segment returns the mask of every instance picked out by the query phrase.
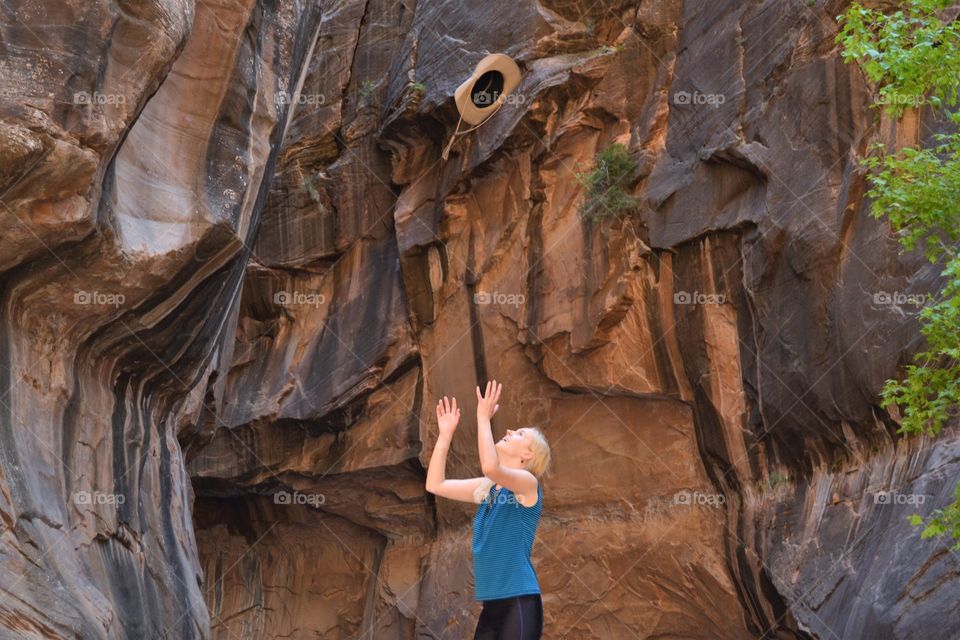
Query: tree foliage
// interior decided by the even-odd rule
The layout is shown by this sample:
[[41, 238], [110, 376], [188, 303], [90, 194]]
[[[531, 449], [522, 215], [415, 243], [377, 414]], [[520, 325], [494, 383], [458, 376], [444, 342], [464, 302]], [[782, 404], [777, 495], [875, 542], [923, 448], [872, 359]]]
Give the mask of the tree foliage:
[[[919, 319], [925, 346], [905, 369], [902, 379], [888, 379], [882, 391], [883, 406], [897, 405], [902, 412], [901, 433], [937, 435], [957, 413], [960, 402], [960, 192], [960, 115], [956, 110], [960, 80], [960, 25], [951, 0], [907, 0], [890, 14], [854, 3], [838, 18], [841, 28], [837, 36], [845, 62], [857, 62], [877, 91], [875, 106], [898, 118], [906, 108], [928, 105], [946, 119], [952, 133], [934, 135], [931, 146], [887, 151], [883, 145], [874, 146], [864, 164], [868, 168], [872, 216], [888, 220], [904, 251], [920, 248], [929, 262], [943, 266], [944, 286], [920, 312]], [[954, 503], [935, 511], [926, 521], [917, 514], [909, 518], [914, 525], [924, 525], [923, 538], [948, 535], [955, 540], [954, 548], [960, 551], [960, 485], [956, 486]]]

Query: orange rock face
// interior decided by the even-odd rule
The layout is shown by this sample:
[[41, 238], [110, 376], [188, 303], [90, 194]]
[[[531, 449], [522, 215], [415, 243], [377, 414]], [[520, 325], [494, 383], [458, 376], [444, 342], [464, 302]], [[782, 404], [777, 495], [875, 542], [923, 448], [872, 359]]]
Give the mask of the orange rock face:
[[[281, 2], [168, 0], [14, 2], [0, 12], [0, 221], [0, 515], [1, 519], [0, 638], [471, 638], [481, 606], [474, 601], [469, 539], [473, 507], [425, 492], [425, 469], [436, 440], [435, 399], [456, 395], [464, 413], [448, 457], [447, 478], [478, 476], [473, 387], [493, 377], [505, 384], [493, 432], [526, 425], [541, 426], [554, 453], [533, 558], [543, 593], [546, 638], [955, 638], [958, 562], [937, 541], [920, 541], [904, 518], [945, 505], [960, 469], [960, 437], [950, 429], [937, 442], [900, 440], [895, 417], [878, 408], [878, 390], [917, 347], [916, 307], [902, 302], [936, 292], [938, 274], [917, 255], [900, 255], [887, 227], [868, 216], [859, 161], [872, 141], [909, 144], [942, 126], [926, 111], [877, 126], [862, 77], [839, 60], [833, 40], [842, 4], [629, 2]], [[506, 52], [522, 66], [521, 86], [492, 118], [441, 154], [458, 122], [452, 93], [488, 52]], [[582, 177], [615, 141], [627, 148], [633, 168], [623, 187], [636, 206], [622, 213], [601, 199], [599, 223], [580, 216], [588, 196]]]

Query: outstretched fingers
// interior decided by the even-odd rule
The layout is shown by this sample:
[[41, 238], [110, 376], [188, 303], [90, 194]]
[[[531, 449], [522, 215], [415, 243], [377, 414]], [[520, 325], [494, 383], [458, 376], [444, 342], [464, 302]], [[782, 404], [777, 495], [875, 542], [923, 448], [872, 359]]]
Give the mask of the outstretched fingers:
[[481, 392], [479, 385], [475, 388], [478, 400], [492, 400], [495, 404], [502, 392], [502, 384], [496, 382], [496, 380], [487, 381], [484, 392]]
[[458, 409], [456, 398], [449, 399], [448, 397], [444, 396], [443, 398], [438, 400], [437, 409], [437, 414], [438, 418], [451, 414], [459, 414], [459, 407]]
[[488, 381], [485, 387], [485, 391], [481, 394], [480, 387], [478, 386], [476, 387], [476, 391], [478, 399], [482, 400], [486, 400], [490, 399], [497, 388], [495, 379], [491, 381]]

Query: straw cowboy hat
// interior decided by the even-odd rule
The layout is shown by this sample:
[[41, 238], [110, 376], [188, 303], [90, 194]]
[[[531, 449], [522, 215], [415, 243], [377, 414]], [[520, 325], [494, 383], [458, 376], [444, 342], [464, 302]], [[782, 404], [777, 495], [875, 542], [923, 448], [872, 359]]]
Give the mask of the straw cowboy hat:
[[485, 57], [479, 62], [471, 76], [456, 89], [454, 96], [462, 120], [474, 126], [484, 121], [498, 109], [519, 84], [521, 77], [519, 66], [508, 56], [503, 54], [492, 54]]

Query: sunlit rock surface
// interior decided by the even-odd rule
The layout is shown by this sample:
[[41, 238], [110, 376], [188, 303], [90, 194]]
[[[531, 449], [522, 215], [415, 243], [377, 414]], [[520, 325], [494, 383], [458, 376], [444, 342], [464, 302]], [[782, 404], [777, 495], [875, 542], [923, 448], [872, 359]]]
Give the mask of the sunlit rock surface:
[[[473, 386], [494, 376], [506, 386], [494, 429], [539, 424], [552, 442], [555, 468], [544, 483], [544, 510], [533, 557], [543, 592], [546, 638], [957, 638], [960, 561], [941, 540], [921, 541], [905, 516], [946, 505], [960, 469], [960, 436], [950, 428], [936, 441], [901, 439], [876, 394], [919, 345], [914, 299], [936, 292], [937, 272], [916, 255], [900, 255], [888, 228], [868, 215], [859, 161], [870, 143], [906, 144], [929, 139], [940, 126], [926, 111], [892, 122], [878, 117], [859, 71], [842, 63], [833, 40], [842, 3], [519, 2], [258, 1], [20, 1], [0, 7], [0, 473], [0, 638], [471, 638], [477, 617], [469, 552], [471, 506], [426, 494], [424, 469], [436, 440], [435, 398], [457, 395], [464, 415], [448, 460], [447, 477], [478, 476]], [[507, 52], [524, 72], [513, 101], [440, 157], [458, 121], [451, 94], [487, 52]], [[578, 215], [585, 193], [577, 177], [613, 141], [626, 145], [638, 166], [627, 188], [640, 204], [634, 213], [592, 224]]]

